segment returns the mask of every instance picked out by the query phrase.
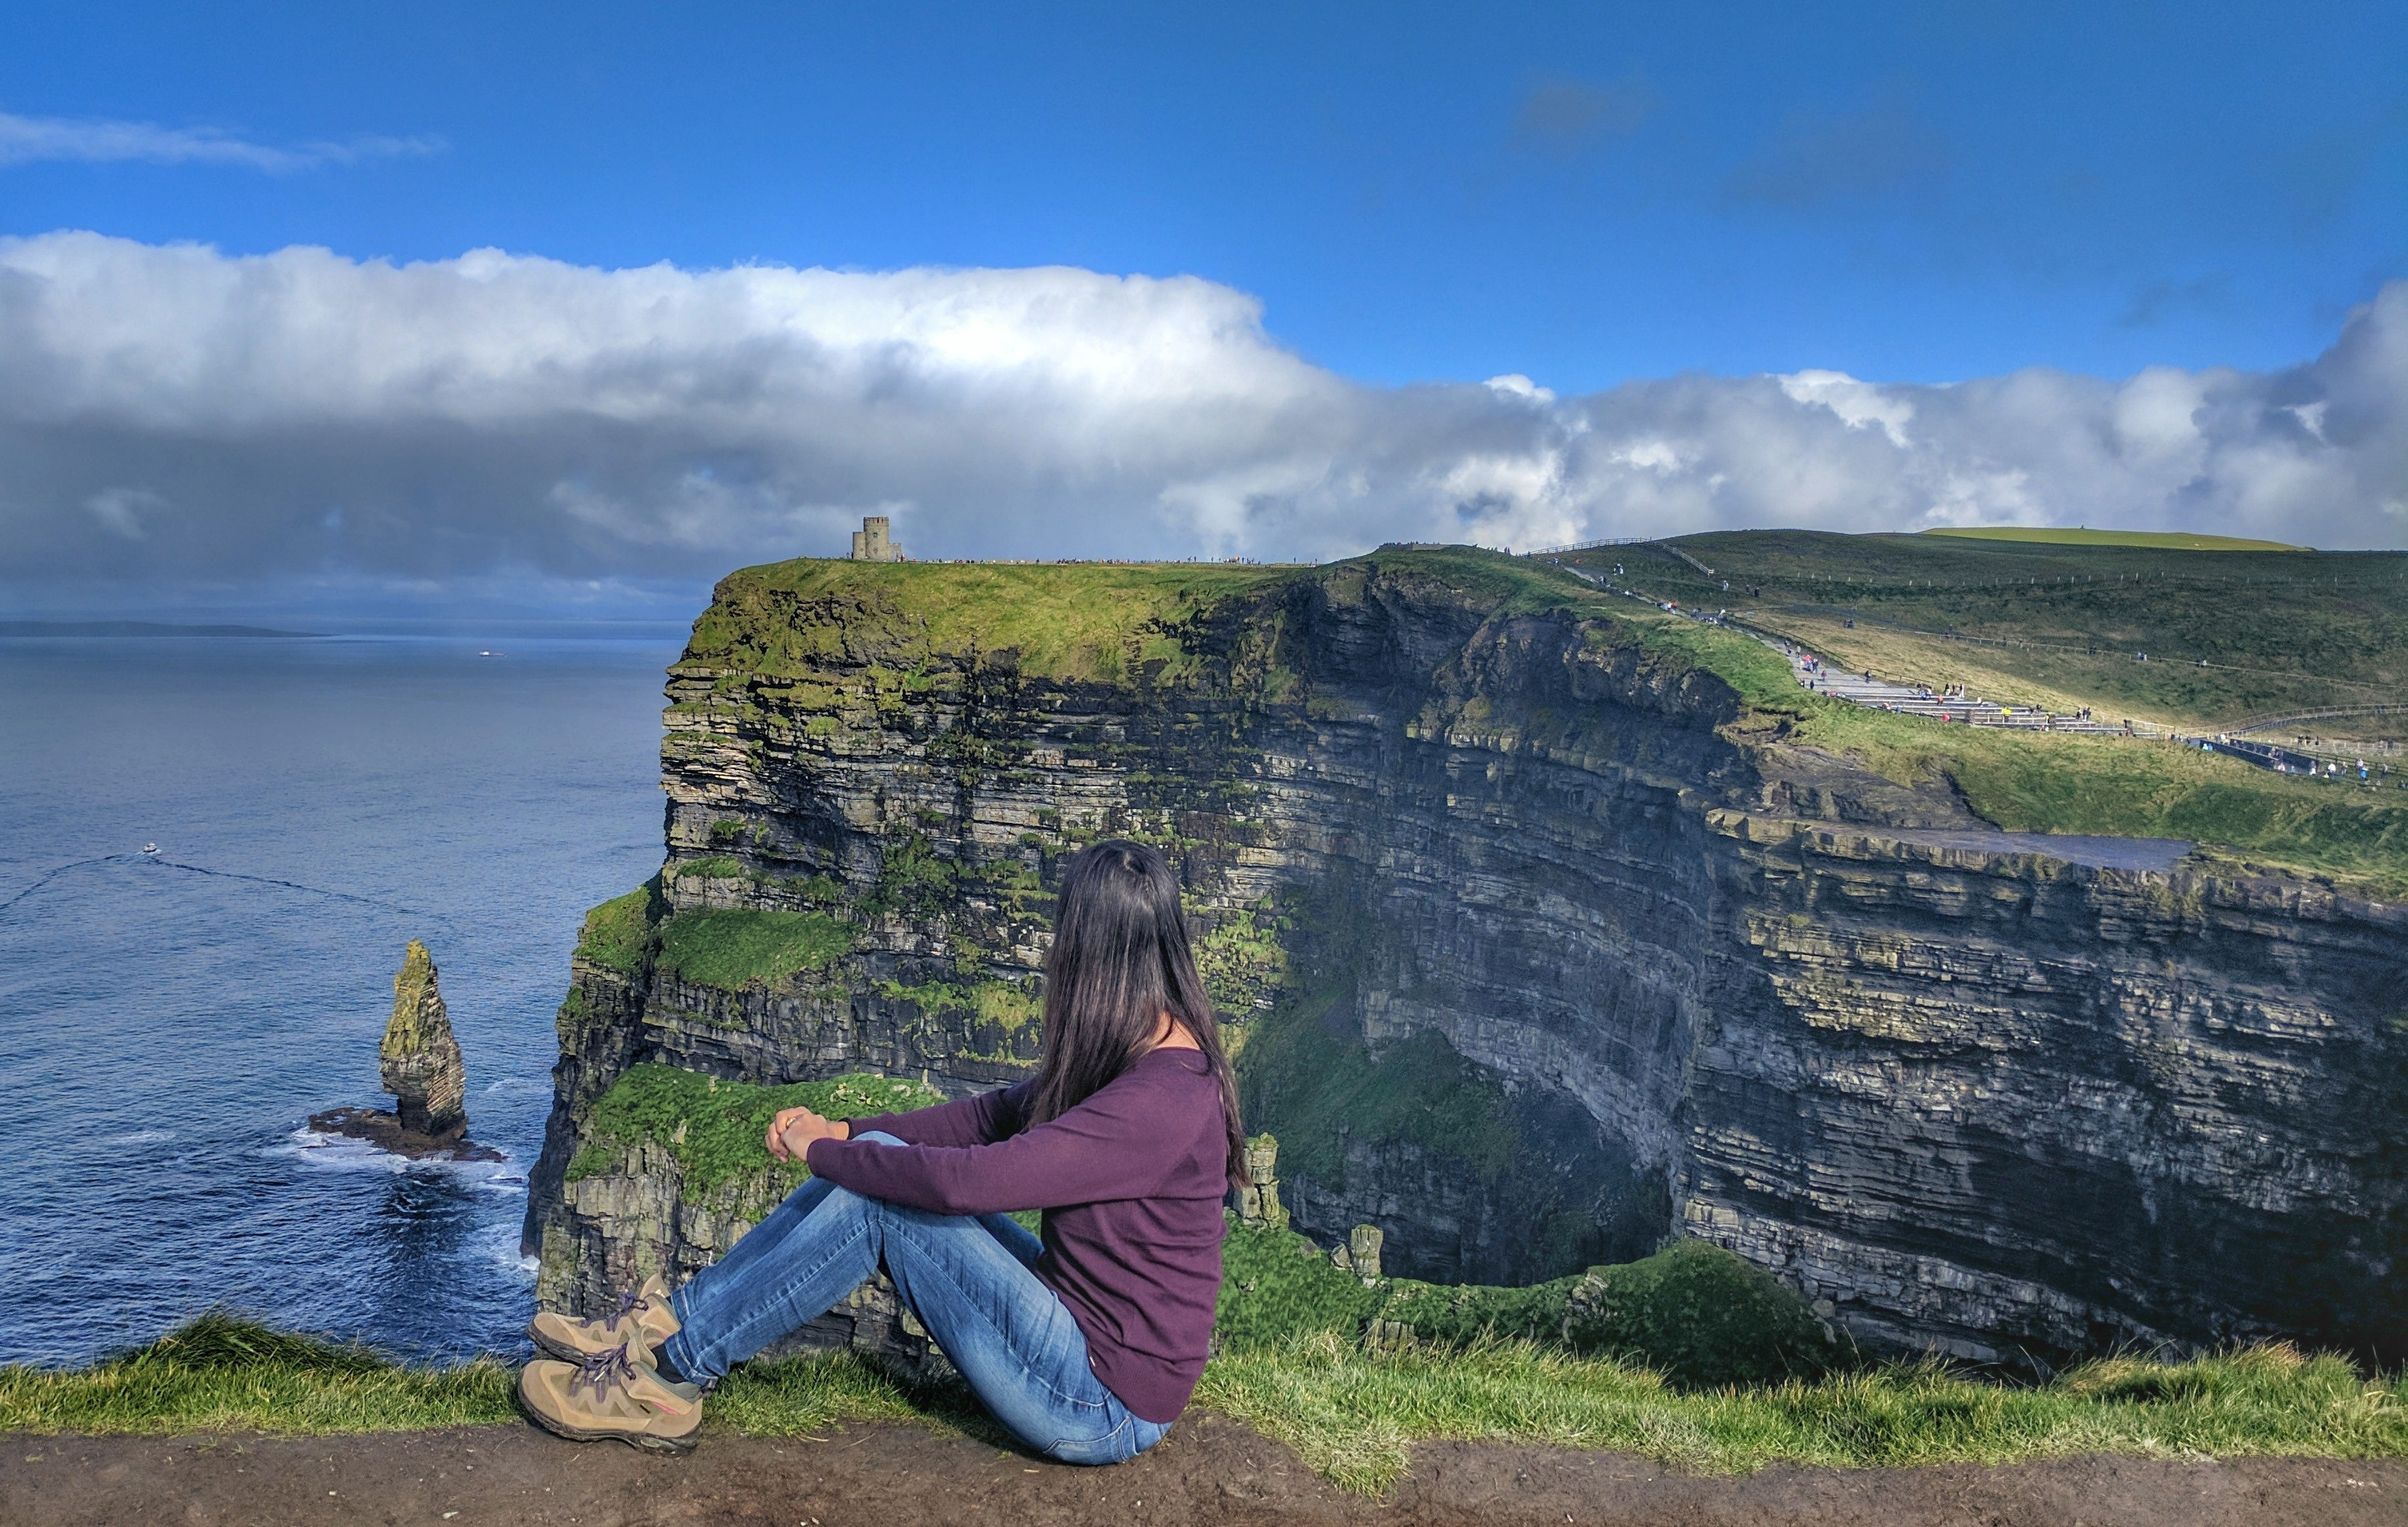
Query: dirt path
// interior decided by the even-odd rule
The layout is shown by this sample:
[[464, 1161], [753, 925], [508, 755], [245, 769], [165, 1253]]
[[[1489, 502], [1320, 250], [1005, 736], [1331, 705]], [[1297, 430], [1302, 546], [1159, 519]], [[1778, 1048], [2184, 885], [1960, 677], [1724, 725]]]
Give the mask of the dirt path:
[[2095, 1457], [1999, 1468], [1846, 1471], [1777, 1468], [1741, 1478], [1690, 1478], [1623, 1455], [1470, 1444], [1424, 1446], [1410, 1477], [1384, 1502], [1347, 1498], [1327, 1488], [1288, 1450], [1230, 1422], [1185, 1422], [1150, 1456], [1114, 1469], [1079, 1470], [904, 1426], [852, 1426], [817, 1440], [710, 1437], [694, 1455], [666, 1459], [607, 1443], [580, 1448], [523, 1426], [322, 1439], [0, 1437], [0, 1521], [10, 1527], [122, 1527], [138, 1522], [307, 1527], [389, 1524], [618, 1527], [696, 1523], [801, 1527], [1092, 1524], [1096, 1527], [1338, 1523], [1428, 1524], [1914, 1524], [1917, 1527], [2398, 1527], [2408, 1522], [2408, 1463], [2271, 1460], [2194, 1465]]

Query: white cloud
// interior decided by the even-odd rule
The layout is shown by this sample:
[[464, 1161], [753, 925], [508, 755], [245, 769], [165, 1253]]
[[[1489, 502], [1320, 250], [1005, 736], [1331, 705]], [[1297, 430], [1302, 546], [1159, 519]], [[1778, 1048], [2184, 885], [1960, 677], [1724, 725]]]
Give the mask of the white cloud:
[[141, 489], [120, 486], [104, 489], [86, 499], [83, 507], [94, 521], [112, 533], [128, 540], [141, 540], [147, 533], [137, 511], [165, 507], [165, 501], [155, 494]]
[[437, 136], [364, 136], [289, 147], [264, 145], [215, 128], [178, 129], [134, 121], [28, 117], [0, 111], [0, 166], [38, 162], [196, 164], [232, 165], [280, 173], [374, 159], [416, 156], [440, 151], [446, 145]]
[[1497, 392], [1542, 404], [1555, 402], [1557, 394], [1552, 390], [1538, 386], [1528, 377], [1517, 373], [1498, 376], [1487, 379], [1484, 385]]
[[743, 562], [841, 551], [859, 514], [888, 513], [915, 555], [1331, 555], [1398, 538], [1515, 545], [1756, 524], [1864, 530], [2011, 521], [2224, 530], [2333, 546], [2399, 545], [2408, 528], [2408, 282], [2349, 316], [2327, 354], [2277, 374], [2154, 368], [2121, 383], [2037, 369], [1941, 387], [1865, 382], [1834, 371], [1735, 378], [1685, 376], [1562, 397], [1518, 375], [1455, 385], [1369, 388], [1307, 364], [1271, 340], [1251, 296], [1193, 278], [1111, 277], [1082, 270], [597, 270], [489, 250], [403, 266], [297, 247], [257, 258], [67, 233], [0, 242], [0, 567], [36, 578], [356, 573], [452, 578], [518, 567], [567, 578], [711, 575]]
[[1853, 429], [1879, 424], [1893, 445], [1904, 449], [1910, 445], [1905, 431], [1914, 415], [1914, 404], [1899, 393], [1857, 379], [1841, 371], [1806, 370], [1778, 378], [1785, 396], [1802, 404], [1820, 404]]

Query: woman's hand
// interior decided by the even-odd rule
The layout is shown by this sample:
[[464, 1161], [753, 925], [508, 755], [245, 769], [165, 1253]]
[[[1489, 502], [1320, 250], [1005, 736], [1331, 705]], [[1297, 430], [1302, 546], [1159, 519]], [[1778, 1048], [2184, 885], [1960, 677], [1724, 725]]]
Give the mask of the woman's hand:
[[769, 1153], [779, 1161], [803, 1159], [811, 1141], [824, 1137], [841, 1140], [850, 1139], [851, 1130], [849, 1121], [828, 1120], [806, 1107], [799, 1106], [781, 1110], [775, 1115], [767, 1130], [765, 1143]]

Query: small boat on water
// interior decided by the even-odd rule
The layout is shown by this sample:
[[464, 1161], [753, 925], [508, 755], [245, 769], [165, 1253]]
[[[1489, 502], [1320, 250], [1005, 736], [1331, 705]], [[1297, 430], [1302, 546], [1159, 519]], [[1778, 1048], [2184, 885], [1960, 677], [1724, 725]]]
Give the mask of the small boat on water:
[[145, 856], [156, 856], [161, 851], [155, 842], [146, 843], [141, 851]]

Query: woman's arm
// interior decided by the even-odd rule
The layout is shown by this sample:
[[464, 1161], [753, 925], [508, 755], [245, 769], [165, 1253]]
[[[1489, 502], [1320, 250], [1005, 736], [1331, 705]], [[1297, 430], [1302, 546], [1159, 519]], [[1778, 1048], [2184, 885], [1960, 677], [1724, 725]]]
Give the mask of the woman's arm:
[[[802, 1154], [811, 1140], [824, 1136], [845, 1141], [876, 1130], [915, 1145], [966, 1147], [992, 1143], [1017, 1132], [1025, 1120], [1025, 1099], [1031, 1083], [1025, 1082], [973, 1097], [899, 1114], [867, 1116], [840, 1121], [825, 1120], [806, 1107], [782, 1110], [773, 1119], [768, 1131], [768, 1149], [781, 1159]], [[796, 1130], [809, 1120], [822, 1126]]]
[[1112, 1086], [1103, 1090], [1058, 1118], [990, 1143], [950, 1146], [924, 1140], [902, 1149], [855, 1143], [831, 1135], [801, 1141], [814, 1174], [867, 1196], [944, 1214], [980, 1214], [1146, 1197], [1157, 1192], [1194, 1149], [1209, 1104], [1211, 1128], [1221, 1130], [1217, 1091], [1182, 1096], [1156, 1086]]

